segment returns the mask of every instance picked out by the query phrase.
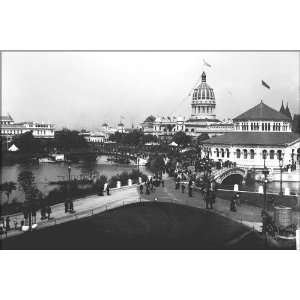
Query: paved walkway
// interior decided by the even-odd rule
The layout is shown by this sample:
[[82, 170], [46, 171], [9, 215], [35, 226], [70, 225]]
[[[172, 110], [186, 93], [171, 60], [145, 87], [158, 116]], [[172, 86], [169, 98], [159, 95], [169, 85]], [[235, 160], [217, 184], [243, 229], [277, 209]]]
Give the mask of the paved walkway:
[[[190, 206], [205, 210], [205, 211], [218, 214], [245, 225], [250, 228], [261, 232], [262, 225], [261, 218], [261, 208], [244, 204], [237, 206], [237, 212], [230, 211], [230, 201], [222, 199], [217, 197], [212, 210], [206, 210], [204, 198], [199, 191], [193, 191], [193, 197], [188, 197], [187, 188], [183, 194], [180, 190], [175, 190], [175, 181], [171, 178], [165, 178], [165, 187], [159, 187], [149, 195], [143, 194], [141, 198], [136, 187], [137, 186], [127, 187], [117, 190], [112, 190], [112, 194], [109, 196], [91, 196], [75, 200], [74, 205], [75, 213], [71, 214], [64, 212], [64, 203], [59, 204], [52, 206], [51, 220], [39, 220], [37, 229], [39, 229], [74, 220], [87, 217], [110, 209], [141, 201], [154, 201], [156, 197], [158, 201], [176, 203]], [[23, 218], [23, 214], [22, 213], [11, 216], [11, 224], [15, 220], [17, 220], [19, 224]], [[300, 212], [294, 212], [293, 219], [299, 225], [300, 223]], [[22, 234], [21, 230], [12, 230], [8, 232], [8, 237], [13, 235]], [[38, 219], [40, 216], [38, 212]]]
[[[181, 192], [181, 190], [175, 190], [175, 184], [174, 179], [170, 178], [165, 178], [165, 188], [157, 187], [155, 192], [143, 197], [144, 198], [150, 200], [154, 200], [156, 197], [158, 201], [177, 203], [190, 206], [199, 208], [212, 213], [216, 213], [232, 220], [243, 224], [250, 228], [255, 230], [261, 232], [262, 229], [261, 208], [255, 206], [244, 204], [237, 206], [237, 212], [230, 211], [230, 201], [217, 197], [216, 202], [213, 206], [213, 209], [206, 209], [206, 205], [203, 197], [199, 190], [193, 190], [193, 197], [188, 197], [188, 189], [186, 188], [184, 193]], [[300, 226], [300, 211], [293, 211], [293, 222], [299, 226]]]
[[149, 195], [143, 195], [143, 199], [144, 198], [148, 200], [153, 200], [157, 197], [157, 201], [177, 203], [203, 209], [209, 212], [218, 214], [245, 225], [250, 228], [261, 232], [262, 227], [261, 212], [261, 208], [256, 207], [244, 204], [237, 206], [237, 212], [230, 211], [230, 201], [222, 199], [217, 197], [216, 202], [213, 206], [213, 210], [207, 210], [205, 202], [202, 195], [199, 191], [193, 191], [193, 197], [189, 197], [188, 194], [187, 187], [184, 194], [179, 190], [175, 190], [175, 183], [173, 179], [170, 178], [165, 180], [165, 188], [160, 187], [156, 188], [155, 192], [154, 192]]
[[[37, 213], [37, 229], [48, 227], [86, 217], [114, 208], [126, 205], [132, 203], [140, 201], [140, 197], [135, 185], [130, 187], [126, 187], [119, 189], [111, 189], [111, 195], [99, 196], [95, 195], [82, 198], [74, 200], [74, 207], [75, 213], [65, 213], [64, 203], [57, 204], [51, 207], [52, 208], [51, 219], [49, 220], [40, 220], [40, 212]], [[22, 213], [17, 213], [19, 214], [10, 215], [11, 225], [12, 227], [15, 220], [20, 224], [24, 217]], [[9, 237], [24, 233], [20, 230], [13, 230], [8, 231], [7, 237]], [[1, 238], [5, 238], [4, 234]]]

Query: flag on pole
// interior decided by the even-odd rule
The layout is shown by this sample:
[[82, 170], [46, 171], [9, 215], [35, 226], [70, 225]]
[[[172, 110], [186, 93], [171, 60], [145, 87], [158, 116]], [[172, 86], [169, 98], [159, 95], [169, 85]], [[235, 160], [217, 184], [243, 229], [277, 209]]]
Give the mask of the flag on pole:
[[212, 66], [203, 59], [203, 62], [204, 66], [210, 67]]
[[264, 81], [262, 79], [262, 85], [267, 88], [270, 89], [271, 89], [269, 85]]

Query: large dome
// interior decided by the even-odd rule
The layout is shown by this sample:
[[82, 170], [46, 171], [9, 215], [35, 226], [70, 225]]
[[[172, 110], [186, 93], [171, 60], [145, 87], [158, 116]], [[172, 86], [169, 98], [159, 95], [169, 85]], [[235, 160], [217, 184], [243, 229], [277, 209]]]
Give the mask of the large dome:
[[194, 89], [193, 96], [193, 100], [198, 100], [202, 99], [207, 100], [215, 100], [215, 96], [213, 90], [206, 82], [206, 75], [204, 71], [202, 74], [202, 79], [200, 85], [196, 88]]

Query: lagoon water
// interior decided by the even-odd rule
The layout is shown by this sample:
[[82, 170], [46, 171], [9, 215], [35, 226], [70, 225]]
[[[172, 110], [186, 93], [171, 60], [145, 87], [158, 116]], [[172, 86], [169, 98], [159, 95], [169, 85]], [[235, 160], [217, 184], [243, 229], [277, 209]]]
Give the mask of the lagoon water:
[[[52, 190], [58, 186], [56, 185], [49, 185], [50, 181], [68, 180], [68, 163], [27, 163], [25, 164], [18, 164], [2, 166], [1, 171], [1, 182], [12, 181], [16, 183], [19, 173], [25, 170], [31, 171], [34, 175], [36, 180], [36, 184], [43, 194], [46, 195]], [[83, 175], [84, 176], [90, 176], [91, 174], [104, 175], [109, 178], [112, 176], [125, 171], [129, 172], [137, 166], [130, 164], [126, 165], [117, 164], [107, 161], [107, 156], [99, 156], [96, 161], [88, 162], [73, 163], [71, 166], [71, 177]], [[283, 188], [288, 187], [293, 194], [299, 194], [300, 190], [300, 182], [283, 182], [282, 186]], [[273, 193], [279, 193], [280, 189], [280, 182], [270, 182], [267, 186], [267, 191]], [[24, 201], [24, 195], [22, 191], [17, 188], [17, 190], [12, 192], [10, 196], [10, 202], [14, 198], [21, 202]], [[259, 183], [255, 183], [250, 186], [241, 186], [240, 190], [258, 191]], [[7, 201], [7, 197], [4, 193], [0, 193], [1, 204]], [[150, 172], [144, 167], [140, 167], [141, 171], [147, 174]], [[229, 182], [228, 189], [233, 189], [234, 182]]]
[[[30, 162], [25, 164], [18, 164], [2, 166], [1, 171], [1, 182], [5, 182], [10, 181], [17, 182], [18, 175], [23, 171], [31, 171], [35, 177], [36, 185], [45, 196], [52, 190], [58, 186], [56, 185], [49, 185], [50, 181], [68, 180], [68, 163], [32, 163]], [[130, 172], [133, 169], [137, 167], [133, 164], [123, 165], [117, 164], [107, 161], [107, 156], [99, 156], [96, 161], [90, 162], [80, 162], [71, 164], [71, 177], [76, 176], [90, 176], [91, 174], [104, 175], [108, 178], [124, 171]], [[10, 203], [14, 197], [20, 202], [24, 201], [24, 194], [17, 186], [17, 190], [12, 192], [10, 196]], [[7, 197], [4, 193], [0, 193], [1, 204], [7, 201]], [[145, 173], [148, 173], [145, 167], [140, 167], [140, 170]]]

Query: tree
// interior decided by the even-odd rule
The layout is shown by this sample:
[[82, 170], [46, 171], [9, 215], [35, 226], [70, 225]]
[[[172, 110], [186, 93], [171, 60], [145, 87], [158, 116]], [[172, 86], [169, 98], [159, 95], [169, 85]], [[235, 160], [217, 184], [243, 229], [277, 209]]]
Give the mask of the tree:
[[39, 139], [34, 138], [34, 137], [31, 131], [29, 132], [25, 132], [25, 133], [14, 137], [13, 140], [13, 144], [15, 144], [22, 152], [30, 154], [40, 152], [42, 149], [41, 143]]
[[25, 219], [29, 219], [29, 226], [31, 229], [31, 224], [33, 212], [37, 210], [37, 205], [36, 201], [41, 197], [41, 193], [39, 191], [35, 186], [35, 178], [32, 172], [28, 171], [23, 171], [19, 174], [18, 178], [18, 182], [25, 194], [25, 201], [23, 207], [23, 211]]
[[34, 195], [35, 182], [35, 178], [32, 172], [28, 171], [23, 171], [19, 174], [18, 178], [18, 182], [25, 194], [25, 199], [26, 201], [30, 201], [32, 198], [33, 193]]
[[82, 135], [80, 135], [78, 131], [74, 130], [70, 130], [66, 128], [63, 129], [63, 130], [55, 132], [55, 144], [58, 149], [64, 151], [69, 151], [74, 149], [78, 149], [87, 148], [88, 146], [87, 142]]
[[12, 193], [13, 190], [16, 190], [16, 184], [17, 183], [9, 181], [11, 182], [6, 182], [2, 184], [1, 183], [0, 189], [1, 187], [1, 191], [5, 193], [7, 197], [7, 202], [9, 202], [9, 198], [11, 193]]
[[181, 146], [187, 146], [190, 142], [191, 144], [191, 137], [186, 135], [184, 132], [180, 131], [181, 132], [177, 132], [173, 137], [173, 141], [177, 144]]
[[150, 162], [150, 169], [156, 176], [161, 174], [165, 169], [165, 162], [163, 156], [162, 156], [156, 155], [158, 156], [153, 157]]

